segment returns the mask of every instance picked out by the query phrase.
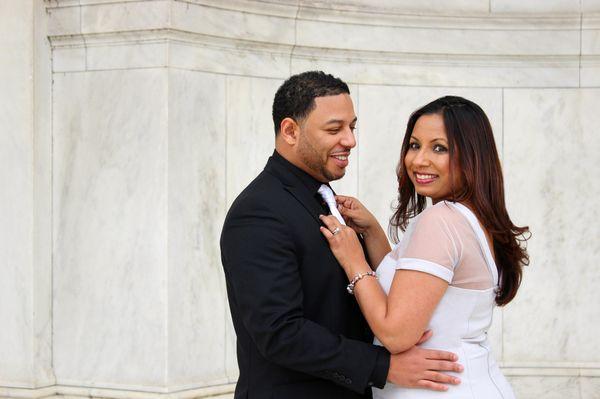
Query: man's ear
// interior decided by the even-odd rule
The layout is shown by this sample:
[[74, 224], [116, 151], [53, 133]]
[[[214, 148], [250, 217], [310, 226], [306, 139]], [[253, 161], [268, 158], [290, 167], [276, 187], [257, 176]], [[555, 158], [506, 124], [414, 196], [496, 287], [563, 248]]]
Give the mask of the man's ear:
[[279, 133], [284, 141], [291, 146], [293, 146], [297, 143], [300, 130], [299, 125], [293, 119], [288, 117], [283, 119], [280, 125], [280, 131]]

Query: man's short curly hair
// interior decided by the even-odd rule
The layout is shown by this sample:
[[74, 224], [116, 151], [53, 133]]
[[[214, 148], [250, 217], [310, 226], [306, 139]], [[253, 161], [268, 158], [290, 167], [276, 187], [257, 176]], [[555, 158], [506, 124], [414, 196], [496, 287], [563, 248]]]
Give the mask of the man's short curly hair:
[[331, 96], [345, 93], [350, 94], [348, 85], [340, 79], [320, 71], [307, 71], [290, 77], [280, 86], [275, 95], [272, 110], [275, 134], [279, 133], [280, 127], [282, 120], [288, 117], [293, 119], [298, 122], [305, 118], [314, 109], [315, 105], [314, 99], [318, 97]]

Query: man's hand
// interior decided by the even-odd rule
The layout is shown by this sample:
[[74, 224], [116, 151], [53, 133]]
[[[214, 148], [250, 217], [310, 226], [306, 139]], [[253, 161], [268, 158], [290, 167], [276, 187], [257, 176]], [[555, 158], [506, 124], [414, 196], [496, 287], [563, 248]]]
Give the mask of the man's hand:
[[[435, 350], [424, 349], [414, 345], [412, 348], [406, 351], [395, 355], [391, 355], [390, 364], [387, 380], [399, 386], [410, 388], [419, 388], [428, 389], [436, 391], [445, 391], [449, 388], [446, 384], [460, 384], [460, 378], [443, 373], [443, 371], [461, 372], [463, 369], [462, 365], [456, 363], [458, 356], [450, 352]], [[426, 331], [420, 340], [417, 345], [429, 339], [432, 335], [430, 331]]]

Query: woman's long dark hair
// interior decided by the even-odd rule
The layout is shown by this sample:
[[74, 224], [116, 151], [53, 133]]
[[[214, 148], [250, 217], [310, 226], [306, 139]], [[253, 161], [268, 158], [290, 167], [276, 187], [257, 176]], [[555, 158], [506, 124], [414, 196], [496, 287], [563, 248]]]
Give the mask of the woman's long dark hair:
[[[457, 191], [453, 188], [447, 200], [464, 203], [472, 209], [480, 222], [491, 236], [500, 280], [495, 302], [500, 306], [508, 304], [515, 296], [522, 280], [522, 267], [529, 264], [529, 258], [524, 243], [530, 236], [528, 226], [520, 227], [513, 224], [506, 210], [502, 171], [490, 123], [484, 112], [477, 104], [460, 97], [446, 96], [433, 101], [414, 112], [409, 119], [401, 151], [400, 161], [397, 168], [398, 190], [398, 203], [390, 222], [390, 233], [394, 241], [398, 243], [398, 229], [405, 230], [409, 220], [423, 211], [426, 206], [426, 198], [416, 193], [415, 188], [404, 165], [404, 160], [408, 150], [411, 136], [417, 120], [424, 115], [439, 114], [443, 119], [448, 140], [451, 174], [457, 161], [461, 176], [461, 186]], [[450, 181], [455, 181], [451, 175]]]

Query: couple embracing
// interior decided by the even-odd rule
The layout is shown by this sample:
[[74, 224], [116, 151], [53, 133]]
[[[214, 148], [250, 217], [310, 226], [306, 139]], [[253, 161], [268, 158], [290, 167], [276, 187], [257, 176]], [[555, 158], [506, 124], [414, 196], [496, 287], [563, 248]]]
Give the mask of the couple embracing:
[[[396, 244], [392, 249], [381, 226], [358, 199], [334, 194], [328, 183], [343, 177], [356, 141], [354, 131], [357, 119], [346, 83], [323, 72], [310, 71], [291, 77], [278, 89], [273, 104], [276, 149], [263, 170], [234, 201], [227, 215], [221, 237], [221, 252], [230, 307], [237, 338], [237, 356], [240, 373], [235, 392], [236, 398], [386, 398], [403, 399], [514, 398], [513, 392], [493, 358], [487, 339], [494, 306], [508, 304], [515, 296], [528, 255], [521, 245], [528, 228], [513, 225], [505, 208], [502, 172], [490, 124], [480, 106], [460, 97], [442, 97], [415, 111], [410, 117], [401, 149], [398, 170], [398, 204], [391, 219], [392, 235]], [[405, 233], [398, 241], [398, 229]]]

